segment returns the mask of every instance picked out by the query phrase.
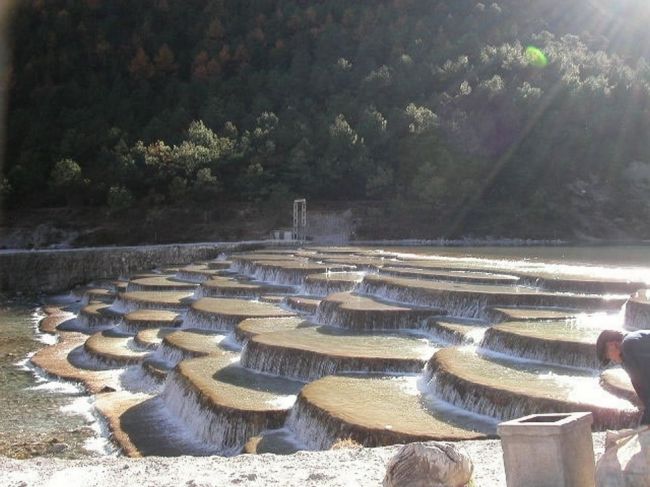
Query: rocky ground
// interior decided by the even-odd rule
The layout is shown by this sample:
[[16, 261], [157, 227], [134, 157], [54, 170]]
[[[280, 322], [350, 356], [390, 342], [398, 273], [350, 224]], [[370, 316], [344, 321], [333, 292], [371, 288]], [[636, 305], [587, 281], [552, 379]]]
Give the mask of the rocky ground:
[[[238, 485], [253, 486], [317, 486], [321, 487], [346, 486], [368, 487], [381, 485], [389, 459], [397, 452], [399, 446], [378, 448], [343, 449], [320, 452], [301, 452], [286, 456], [268, 455], [242, 455], [230, 458], [218, 457], [195, 457], [130, 459], [122, 457], [107, 457], [69, 461], [47, 458], [35, 458], [28, 460], [15, 460], [0, 456], [0, 485], [13, 487], [74, 485], [93, 486], [137, 485], [141, 487], [150, 486], [185, 486], [189, 487]], [[505, 486], [505, 477], [499, 440], [460, 442], [456, 444], [467, 450], [475, 465], [473, 487], [494, 487]], [[593, 435], [596, 458], [601, 455], [604, 447], [604, 434], [598, 433]]]

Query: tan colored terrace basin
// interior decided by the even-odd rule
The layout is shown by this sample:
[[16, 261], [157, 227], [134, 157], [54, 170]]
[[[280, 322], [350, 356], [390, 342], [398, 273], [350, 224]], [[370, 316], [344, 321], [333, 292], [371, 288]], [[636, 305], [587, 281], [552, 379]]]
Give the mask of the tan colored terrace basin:
[[93, 288], [85, 291], [84, 296], [84, 302], [89, 303], [95, 301], [99, 301], [105, 303], [110, 303], [114, 300], [115, 296], [115, 292], [111, 290], [102, 288]]
[[215, 260], [213, 261], [207, 262], [206, 265], [208, 269], [215, 270], [226, 270], [230, 268], [232, 264], [232, 262], [231, 261], [221, 260]]
[[154, 309], [181, 312], [185, 310], [189, 307], [189, 300], [193, 294], [192, 292], [176, 291], [162, 293], [158, 292], [144, 291], [133, 291], [119, 294], [117, 299], [112, 308], [128, 313], [132, 311], [141, 310]]
[[464, 320], [459, 318], [444, 317], [440, 318], [432, 318], [427, 321], [426, 330], [431, 332], [438, 338], [449, 344], [468, 344], [472, 343], [476, 344], [480, 343], [487, 329], [486, 325], [473, 320]]
[[573, 292], [608, 294], [630, 294], [644, 287], [644, 283], [631, 281], [624, 278], [610, 278], [596, 277], [580, 274], [555, 274], [547, 272], [531, 271], [520, 273], [523, 279], [532, 284], [547, 290]]
[[238, 324], [235, 329], [235, 336], [239, 342], [244, 342], [254, 336], [265, 333], [271, 333], [281, 331], [294, 330], [315, 325], [311, 322], [307, 321], [300, 317], [285, 317], [283, 318], [250, 318], [243, 321]]
[[[494, 435], [497, 422], [535, 413], [593, 412], [595, 429], [633, 427], [641, 415], [628, 377], [619, 368], [600, 373], [595, 360], [595, 341], [602, 328], [622, 328], [622, 307], [627, 300], [627, 327], [646, 327], [650, 320], [650, 291], [641, 290], [630, 299], [620, 294], [639, 284], [626, 281], [616, 269], [552, 261], [492, 258], [510, 252], [500, 249], [485, 252], [461, 249], [382, 249], [355, 247], [315, 247], [249, 251], [132, 276], [122, 283], [116, 299], [109, 306], [112, 284], [97, 282], [50, 299], [46, 317], [39, 325], [43, 332], [57, 335], [58, 343], [38, 351], [31, 361], [49, 374], [83, 383], [92, 393], [102, 393], [94, 400], [114, 436], [126, 455], [290, 453], [299, 448], [325, 449], [344, 439], [372, 446], [427, 440], [466, 440]], [[634, 279], [644, 275], [635, 267]]]
[[564, 310], [549, 308], [529, 308], [495, 307], [490, 310], [490, 317], [495, 321], [517, 321], [540, 320], [564, 320], [575, 319], [581, 312], [577, 310]]
[[139, 350], [132, 337], [114, 335], [108, 331], [96, 333], [85, 342], [84, 347], [88, 354], [111, 365], [127, 365], [139, 363], [150, 353], [148, 350]]
[[205, 356], [213, 353], [217, 353], [222, 350], [220, 343], [225, 336], [210, 330], [190, 329], [186, 329], [173, 332], [164, 336], [161, 346], [157, 351], [155, 355], [171, 365], [175, 365], [182, 360]]
[[237, 324], [247, 318], [278, 317], [294, 316], [292, 312], [285, 310], [274, 304], [238, 299], [220, 298], [202, 298], [192, 304], [191, 309], [184, 322], [184, 327], [193, 328], [199, 328], [232, 331]]
[[147, 328], [138, 332], [134, 338], [134, 340], [140, 347], [152, 350], [156, 350], [161, 345], [163, 338], [171, 333], [179, 331], [173, 328]]
[[305, 279], [304, 284], [304, 292], [309, 295], [326, 296], [333, 293], [351, 291], [356, 285], [362, 281], [365, 274], [361, 272], [332, 272], [328, 273], [321, 273], [308, 275]]
[[177, 279], [198, 283], [219, 275], [222, 271], [219, 269], [213, 269], [207, 264], [199, 264], [197, 265], [190, 265], [179, 268], [175, 275]]
[[199, 292], [201, 297], [241, 297], [255, 298], [265, 294], [270, 294], [275, 293], [282, 294], [286, 294], [292, 291], [293, 287], [263, 284], [248, 282], [242, 282], [232, 278], [220, 277], [214, 277], [202, 283]]
[[289, 427], [298, 434], [300, 440], [312, 449], [327, 449], [338, 440], [349, 438], [365, 446], [370, 447], [417, 441], [440, 440], [461, 440], [482, 438], [486, 435], [478, 430], [489, 431], [489, 424], [476, 424], [477, 429], [460, 426], [451, 416], [447, 418], [433, 408], [427, 406], [426, 401], [418, 391], [415, 378], [377, 377], [329, 376], [304, 386], [289, 422]]
[[129, 332], [136, 333], [140, 330], [148, 328], [156, 328], [167, 327], [171, 328], [180, 326], [182, 319], [180, 314], [172, 311], [153, 309], [143, 309], [130, 312], [125, 315], [123, 321], [123, 327]]
[[63, 312], [55, 314], [50, 314], [41, 319], [39, 323], [39, 331], [46, 334], [53, 335], [57, 334], [59, 325], [61, 325], [67, 322], [75, 320], [75, 315], [72, 313]]
[[241, 358], [242, 366], [258, 371], [307, 381], [314, 380], [327, 375], [346, 372], [419, 373], [435, 349], [430, 346], [426, 340], [392, 334], [362, 334], [331, 327], [305, 327], [286, 331], [257, 334], [249, 340]]
[[[145, 394], [133, 394], [122, 392], [114, 392], [100, 395], [97, 400], [96, 405], [97, 410], [106, 418], [113, 439], [121, 448], [124, 453], [131, 457], [154, 456], [170, 456], [191, 455], [198, 456], [214, 454], [209, 448], [191, 439], [174, 420], [169, 418], [165, 413], [165, 407], [163, 402], [159, 397]], [[151, 424], [157, 425], [152, 429]]]
[[291, 296], [287, 298], [287, 305], [292, 309], [303, 313], [312, 314], [316, 312], [321, 302], [321, 300], [317, 298], [312, 298], [304, 296]]
[[443, 315], [444, 311], [434, 308], [401, 305], [385, 303], [374, 297], [348, 293], [337, 293], [327, 297], [321, 302], [316, 315], [316, 322], [357, 330], [388, 330], [408, 328], [413, 329], [421, 328], [423, 320], [432, 316]]
[[160, 292], [175, 291], [193, 291], [198, 285], [194, 283], [182, 282], [173, 279], [169, 276], [157, 276], [153, 277], [147, 277], [138, 279], [134, 279], [130, 281], [127, 287], [127, 291], [156, 291]]
[[598, 377], [590, 373], [579, 374], [577, 370], [523, 362], [508, 361], [478, 355], [472, 351], [454, 348], [445, 348], [435, 353], [428, 366], [434, 375], [429, 387], [441, 398], [471, 411], [507, 420], [535, 413], [553, 413], [577, 411], [589, 411], [593, 413], [595, 428], [619, 429], [632, 426], [641, 414], [629, 401], [614, 396], [600, 386]]
[[306, 276], [317, 273], [328, 272], [338, 272], [354, 270], [354, 267], [340, 264], [322, 264], [297, 259], [295, 260], [257, 260], [239, 261], [238, 271], [242, 273], [251, 275], [262, 281], [286, 285], [298, 285], [302, 284]]
[[235, 262], [250, 261], [259, 261], [264, 260], [268, 261], [272, 260], [285, 261], [290, 259], [294, 256], [292, 252], [275, 251], [267, 250], [263, 252], [255, 252], [235, 253], [231, 255], [231, 260]]
[[250, 437], [256, 436], [264, 430], [278, 428], [282, 426], [302, 384], [294, 381], [257, 374], [232, 363], [238, 356], [227, 351], [201, 358], [183, 361], [176, 368], [173, 374], [167, 381], [162, 396], [169, 411], [185, 424], [188, 431], [203, 441], [218, 448], [221, 453], [227, 454], [238, 453]]
[[434, 306], [444, 309], [454, 315], [468, 317], [485, 317], [490, 307], [507, 306], [577, 308], [583, 309], [604, 310], [619, 309], [626, 300], [622, 298], [610, 298], [597, 295], [590, 295], [544, 292], [529, 288], [508, 286], [480, 285], [420, 280], [372, 275], [368, 275], [364, 280], [358, 292], [377, 295], [396, 301]]
[[82, 308], [78, 315], [78, 321], [81, 326], [91, 328], [115, 326], [121, 319], [122, 315], [112, 309], [110, 305], [102, 302], [94, 302]]
[[482, 346], [490, 349], [544, 362], [580, 367], [598, 368], [595, 343], [602, 329], [583, 326], [574, 321], [563, 320], [548, 321], [509, 322], [489, 328], [485, 333]]
[[393, 267], [388, 266], [381, 268], [380, 273], [392, 276], [409, 278], [471, 283], [483, 284], [506, 285], [514, 285], [519, 281], [519, 277], [511, 275], [483, 272], [455, 270], [446, 271], [442, 270], [420, 269], [413, 268]]
[[93, 370], [89, 368], [83, 368], [73, 363], [71, 356], [83, 349], [84, 343], [88, 337], [84, 334], [67, 332], [61, 335], [61, 340], [57, 344], [40, 349], [31, 359], [32, 363], [52, 376], [82, 384], [91, 393], [96, 394], [108, 387], [114, 388], [118, 387], [114, 371], [106, 370]]
[[332, 265], [338, 264], [339, 265], [345, 265], [353, 267], [357, 269], [375, 270], [380, 268], [386, 264], [386, 260], [381, 257], [352, 255], [350, 256], [338, 255], [340, 256], [331, 256], [313, 257], [312, 259], [321, 261], [321, 262]]

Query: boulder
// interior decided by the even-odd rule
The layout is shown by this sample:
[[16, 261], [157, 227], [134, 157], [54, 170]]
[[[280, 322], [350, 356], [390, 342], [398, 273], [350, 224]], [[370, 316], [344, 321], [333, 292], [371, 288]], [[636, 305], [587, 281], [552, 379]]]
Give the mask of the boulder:
[[403, 446], [389, 462], [383, 483], [383, 487], [463, 487], [470, 481], [473, 470], [473, 463], [465, 451], [449, 443], [439, 442], [424, 444], [414, 443]]
[[650, 427], [645, 426], [634, 430], [624, 430], [620, 432], [608, 432], [606, 442], [606, 451], [598, 461], [596, 467], [596, 487], [650, 487]]

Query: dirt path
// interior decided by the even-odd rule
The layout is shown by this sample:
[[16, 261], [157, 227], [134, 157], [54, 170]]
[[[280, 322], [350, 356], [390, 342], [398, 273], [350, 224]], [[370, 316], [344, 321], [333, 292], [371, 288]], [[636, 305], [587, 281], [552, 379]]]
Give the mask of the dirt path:
[[[68, 486], [71, 482], [76, 485], [110, 487], [117, 485], [205, 487], [235, 485], [240, 486], [315, 486], [322, 487], [345, 486], [374, 487], [381, 485], [385, 472], [386, 464], [400, 447], [394, 447], [331, 450], [323, 452], [302, 452], [286, 456], [268, 455], [242, 455], [230, 458], [218, 457], [188, 457], [170, 458], [150, 457], [142, 459], [115, 457], [69, 461], [41, 458], [21, 461], [0, 457], [0, 486]], [[475, 464], [474, 487], [494, 487], [505, 486], [505, 477], [499, 440], [458, 442], [467, 451]], [[596, 433], [593, 438], [597, 458], [602, 453], [604, 433]]]

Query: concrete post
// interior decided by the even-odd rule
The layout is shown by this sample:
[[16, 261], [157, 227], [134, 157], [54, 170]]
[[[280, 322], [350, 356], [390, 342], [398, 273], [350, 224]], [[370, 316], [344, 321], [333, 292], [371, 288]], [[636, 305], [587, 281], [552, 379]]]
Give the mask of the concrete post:
[[535, 414], [499, 424], [497, 429], [502, 444], [507, 487], [595, 487], [595, 463], [591, 427], [593, 420], [592, 414], [588, 412], [577, 413]]

